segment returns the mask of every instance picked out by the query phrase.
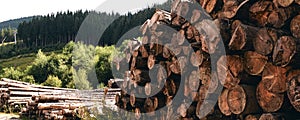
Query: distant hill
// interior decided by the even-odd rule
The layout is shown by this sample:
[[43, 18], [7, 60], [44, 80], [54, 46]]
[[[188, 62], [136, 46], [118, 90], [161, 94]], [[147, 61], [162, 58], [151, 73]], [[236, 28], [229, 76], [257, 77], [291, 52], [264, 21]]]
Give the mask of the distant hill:
[[16, 19], [8, 20], [9, 21], [0, 22], [0, 29], [9, 27], [10, 26], [12, 28], [17, 28], [19, 24], [25, 21], [29, 21], [33, 19], [34, 16], [29, 16], [31, 17], [24, 17]]

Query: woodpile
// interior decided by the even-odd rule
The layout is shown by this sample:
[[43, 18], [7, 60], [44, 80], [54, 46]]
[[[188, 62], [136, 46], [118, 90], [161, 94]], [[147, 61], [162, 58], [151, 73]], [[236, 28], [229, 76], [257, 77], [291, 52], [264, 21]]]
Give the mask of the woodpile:
[[[256, 119], [262, 120], [271, 119], [277, 120], [286, 119], [300, 119], [300, 67], [299, 69], [300, 51], [300, 7], [299, 0], [223, 0], [190, 0], [186, 1], [174, 0], [170, 10], [165, 10], [157, 9], [154, 15], [142, 25], [141, 30], [143, 37], [142, 41], [137, 44], [131, 45], [125, 52], [126, 58], [118, 60], [117, 65], [128, 65], [129, 67], [127, 71], [122, 68], [116, 68], [120, 71], [126, 71], [124, 75], [124, 81], [119, 83], [122, 90], [121, 95], [116, 97], [116, 104], [119, 108], [135, 112], [137, 119], [143, 119], [140, 113], [146, 113], [146, 118], [157, 119], [171, 119], [175, 116], [179, 119]], [[215, 104], [203, 99], [216, 95], [216, 90], [220, 85], [224, 87], [218, 99], [218, 104], [203, 118], [203, 109]], [[176, 103], [172, 102], [175, 96], [182, 94], [182, 103]], [[222, 55], [222, 50], [220, 46], [224, 42], [226, 55]], [[161, 111], [158, 115], [155, 111], [159, 110], [164, 107], [168, 107], [168, 111]], [[184, 101], [188, 100], [192, 101], [190, 106]], [[138, 95], [143, 95], [147, 98], [139, 98]], [[201, 11], [200, 6], [206, 11]], [[171, 106], [179, 106], [175, 109]], [[180, 90], [181, 84], [184, 89]], [[150, 71], [156, 71], [154, 74]], [[213, 60], [211, 57], [218, 60]]]
[[84, 117], [84, 109], [91, 109], [97, 105], [103, 106], [105, 102], [105, 106], [113, 108], [115, 101], [115, 95], [120, 94], [120, 88], [115, 88], [100, 90], [80, 90], [63, 88], [51, 87], [36, 85], [18, 81], [2, 78], [0, 82], [1, 97], [0, 104], [1, 109], [10, 112], [20, 112], [20, 116], [23, 118], [34, 119], [75, 119]]

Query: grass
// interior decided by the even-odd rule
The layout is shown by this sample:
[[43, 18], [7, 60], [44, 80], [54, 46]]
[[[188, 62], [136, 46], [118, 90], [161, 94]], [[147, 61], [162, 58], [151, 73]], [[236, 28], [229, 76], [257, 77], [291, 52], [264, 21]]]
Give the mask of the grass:
[[18, 67], [22, 70], [25, 70], [27, 66], [31, 65], [35, 58], [35, 56], [25, 56], [27, 57], [15, 58], [11, 59], [8, 61], [0, 62], [0, 66], [1, 68], [12, 67]]

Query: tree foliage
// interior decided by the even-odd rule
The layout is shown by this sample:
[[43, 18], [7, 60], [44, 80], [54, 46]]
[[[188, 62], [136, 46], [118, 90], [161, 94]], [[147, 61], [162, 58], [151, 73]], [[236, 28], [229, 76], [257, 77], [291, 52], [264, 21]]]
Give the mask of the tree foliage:
[[62, 82], [57, 76], [49, 75], [46, 81], [42, 83], [42, 85], [47, 86], [57, 87], [61, 87], [62, 86]]

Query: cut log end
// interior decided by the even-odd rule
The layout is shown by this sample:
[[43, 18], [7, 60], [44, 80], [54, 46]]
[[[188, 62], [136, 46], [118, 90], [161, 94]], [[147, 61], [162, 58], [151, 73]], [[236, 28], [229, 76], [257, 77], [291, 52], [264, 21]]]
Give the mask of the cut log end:
[[244, 63], [243, 61], [244, 65], [245, 71], [251, 75], [256, 75], [260, 74], [263, 70], [265, 65], [266, 65], [268, 58], [262, 55], [257, 53], [258, 52], [249, 51], [244, 54]]
[[228, 104], [228, 99], [227, 98], [229, 90], [228, 89], [224, 89], [220, 96], [219, 95], [218, 101], [218, 105], [220, 110], [224, 115], [229, 116], [233, 113], [231, 112]]
[[287, 93], [288, 95], [288, 97], [291, 103], [296, 110], [300, 112], [300, 91], [299, 93], [300, 89], [300, 70], [293, 70], [295, 71], [291, 71], [288, 75], [288, 80], [290, 81], [289, 84], [289, 88]]
[[[296, 18], [295, 16], [291, 22], [290, 28], [292, 33], [294, 37], [299, 38], [300, 38], [300, 15], [297, 15]], [[299, 4], [300, 2], [300, 0], [299, 0]]]
[[291, 5], [294, 1], [295, 0], [276, 0], [279, 5], [283, 7], [287, 7]]
[[283, 103], [284, 99], [284, 95], [282, 94], [278, 94], [270, 92], [265, 87], [266, 82], [265, 81], [261, 81], [258, 86], [257, 88], [257, 92], [256, 93], [258, 102], [262, 109], [266, 112], [274, 112], [278, 111], [281, 107]]
[[274, 48], [273, 56], [273, 62], [276, 66], [277, 65], [284, 67], [288, 65], [295, 54], [296, 52], [296, 43], [294, 39], [292, 37], [288, 36], [282, 36], [277, 42]]
[[228, 98], [228, 104], [230, 109], [232, 113], [236, 114], [240, 114], [244, 111], [246, 104], [246, 94], [244, 90], [241, 86], [238, 85], [228, 91], [228, 95], [227, 100]]

